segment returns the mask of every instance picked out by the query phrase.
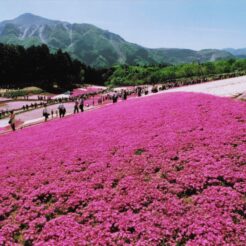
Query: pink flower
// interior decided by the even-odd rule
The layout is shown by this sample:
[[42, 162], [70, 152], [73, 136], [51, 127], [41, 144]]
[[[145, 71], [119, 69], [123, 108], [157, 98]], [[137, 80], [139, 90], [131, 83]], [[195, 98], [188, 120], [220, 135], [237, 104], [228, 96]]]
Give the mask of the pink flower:
[[0, 244], [65, 245], [156, 245], [161, 244], [174, 245], [178, 244], [195, 245], [243, 245], [246, 240], [245, 234], [246, 226], [245, 220], [246, 162], [245, 122], [246, 118], [245, 104], [229, 99], [194, 93], [169, 93], [132, 100], [70, 117], [60, 121], [52, 121], [45, 124], [21, 130], [11, 134], [0, 136]]

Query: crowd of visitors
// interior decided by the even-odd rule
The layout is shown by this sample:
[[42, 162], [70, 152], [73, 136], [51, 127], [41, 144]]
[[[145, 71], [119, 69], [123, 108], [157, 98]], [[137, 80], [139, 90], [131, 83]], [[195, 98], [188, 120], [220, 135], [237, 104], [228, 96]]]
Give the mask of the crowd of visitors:
[[[90, 106], [89, 104], [84, 105], [84, 101], [93, 96], [91, 107], [95, 105], [94, 95], [97, 95], [97, 93], [93, 93], [93, 95], [86, 94], [81, 97], [73, 96], [68, 97], [70, 98], [59, 98], [53, 99], [47, 96], [37, 96], [38, 101], [30, 104], [25, 104], [20, 108], [13, 109], [14, 111], [19, 113], [35, 109], [40, 108], [51, 105], [61, 103], [71, 102], [75, 102], [74, 113], [78, 113], [79, 111], [84, 112], [84, 106]], [[126, 100], [129, 95], [135, 94], [139, 97], [143, 95], [147, 95], [149, 92], [149, 86], [136, 86], [138, 87], [133, 87], [129, 89], [123, 89], [120, 91], [114, 91], [113, 93], [107, 92], [101, 95], [97, 100], [97, 104], [100, 105], [107, 101], [112, 100], [113, 104], [117, 102], [119, 98]], [[168, 82], [160, 86], [154, 85], [152, 87], [151, 92], [154, 93], [158, 92], [160, 90], [165, 90], [177, 86], [177, 82]], [[10, 110], [0, 110], [0, 119], [10, 116]], [[199, 81], [190, 81], [191, 84], [195, 83], [199, 83]], [[30, 98], [27, 96], [23, 98], [27, 100]], [[183, 82], [183, 83], [179, 85], [184, 85], [187, 83]], [[54, 117], [54, 111], [53, 114]]]
[[[44, 102], [35, 103], [31, 103], [30, 105], [26, 104], [22, 106], [22, 111], [27, 111], [31, 109], [35, 109], [39, 107], [44, 107], [42, 112], [45, 122], [49, 120], [50, 115], [52, 120], [56, 116], [56, 118], [63, 118], [66, 114], [67, 110], [64, 104], [68, 102], [74, 102], [73, 114], [76, 114], [80, 112], [84, 112], [85, 101], [92, 98], [91, 105], [86, 104], [87, 107], [91, 106], [95, 106], [95, 102], [94, 97], [96, 94], [91, 95], [85, 95], [76, 97], [64, 98], [55, 99], [53, 100], [49, 98]], [[159, 87], [155, 85], [151, 88], [148, 86], [140, 86], [134, 87], [127, 89], [123, 89], [119, 91], [108, 92], [100, 95], [97, 99], [97, 106], [107, 102], [117, 103], [120, 98], [122, 101], [126, 100], [131, 95], [139, 97], [143, 95], [148, 95], [150, 91], [154, 93], [164, 89], [163, 87]], [[14, 110], [10, 112], [10, 118], [9, 123], [13, 131], [15, 131], [15, 117]], [[49, 109], [48, 106], [53, 105], [59, 103], [57, 109]]]

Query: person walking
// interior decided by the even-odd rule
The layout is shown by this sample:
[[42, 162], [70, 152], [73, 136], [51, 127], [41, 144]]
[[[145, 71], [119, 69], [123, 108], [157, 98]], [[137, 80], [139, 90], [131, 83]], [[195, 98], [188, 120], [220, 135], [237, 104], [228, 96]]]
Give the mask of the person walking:
[[113, 102], [113, 103], [117, 103], [118, 97], [119, 96], [115, 93], [114, 93], [112, 98]]
[[10, 118], [9, 123], [13, 131], [15, 131], [15, 116], [14, 111], [11, 111], [10, 114]]
[[74, 114], [77, 113], [79, 113], [79, 104], [78, 100], [75, 101], [74, 110]]
[[60, 118], [64, 117], [66, 113], [66, 109], [64, 105], [63, 104], [62, 102], [58, 107], [59, 112], [59, 116]]
[[137, 87], [137, 94], [139, 98], [142, 94], [142, 89], [139, 85], [139, 87]]
[[43, 110], [43, 115], [45, 118], [45, 123], [47, 121], [50, 114], [49, 114], [46, 104]]
[[80, 101], [79, 107], [81, 112], [84, 112], [84, 101], [83, 96]]
[[127, 100], [127, 91], [125, 89], [122, 94], [122, 98], [123, 100]]
[[63, 113], [63, 109], [64, 105], [61, 103], [58, 107], [59, 115], [60, 119], [62, 117]]

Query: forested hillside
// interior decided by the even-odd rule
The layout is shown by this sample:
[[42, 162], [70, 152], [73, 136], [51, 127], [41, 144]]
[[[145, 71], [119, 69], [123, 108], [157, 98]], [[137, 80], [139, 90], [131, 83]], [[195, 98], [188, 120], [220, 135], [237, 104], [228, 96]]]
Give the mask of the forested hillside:
[[25, 47], [35, 46], [45, 44], [50, 48], [51, 52], [55, 52], [59, 49], [70, 54], [73, 57], [90, 66], [95, 67], [107, 68], [118, 64], [135, 65], [143, 65], [166, 64], [166, 63], [177, 64], [190, 63], [196, 61], [202, 62], [233, 58], [233, 55], [227, 51], [211, 49], [198, 51], [187, 49], [151, 49], [126, 41], [120, 36], [107, 30], [104, 30], [93, 25], [84, 23], [80, 24], [73, 24], [62, 21], [51, 20], [31, 14], [24, 14], [14, 19], [0, 22], [0, 42], [7, 44], [23, 45]]

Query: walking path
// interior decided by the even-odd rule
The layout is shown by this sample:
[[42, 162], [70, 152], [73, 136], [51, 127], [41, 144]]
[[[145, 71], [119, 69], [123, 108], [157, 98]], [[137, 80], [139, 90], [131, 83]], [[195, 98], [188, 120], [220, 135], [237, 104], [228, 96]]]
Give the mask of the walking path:
[[242, 76], [240, 77], [232, 78], [221, 80], [209, 82], [198, 84], [185, 86], [171, 89], [163, 91], [161, 91], [165, 93], [168, 92], [176, 92], [180, 91], [185, 92], [198, 92], [210, 94], [218, 96], [232, 97], [237, 96], [244, 93], [246, 90], [246, 76]]
[[[218, 96], [235, 97], [244, 94], [246, 97], [245, 91], [246, 93], [246, 76], [241, 76], [241, 77], [226, 79], [217, 81], [207, 82], [205, 83], [186, 86], [174, 88], [158, 92], [158, 93], [181, 92], [197, 92], [210, 94]], [[19, 114], [16, 118], [22, 122], [24, 122], [21, 127], [25, 127], [31, 125], [39, 123], [44, 121], [44, 117], [42, 115], [43, 108], [38, 108], [38, 109], [26, 112]], [[64, 104], [67, 111], [66, 115], [70, 115], [73, 114], [74, 106], [74, 102], [69, 102]], [[2, 119], [0, 122], [0, 130], [7, 126], [9, 119]], [[54, 114], [54, 118], [57, 118], [55, 113], [59, 104], [54, 104], [56, 105], [51, 105], [47, 107], [50, 112], [53, 108]], [[106, 104], [94, 107], [92, 106], [88, 107], [85, 107], [85, 110], [93, 109], [104, 106]], [[148, 96], [154, 95], [153, 93], [149, 93]], [[0, 132], [7, 132], [2, 130]], [[51, 115], [50, 118], [51, 120]]]

